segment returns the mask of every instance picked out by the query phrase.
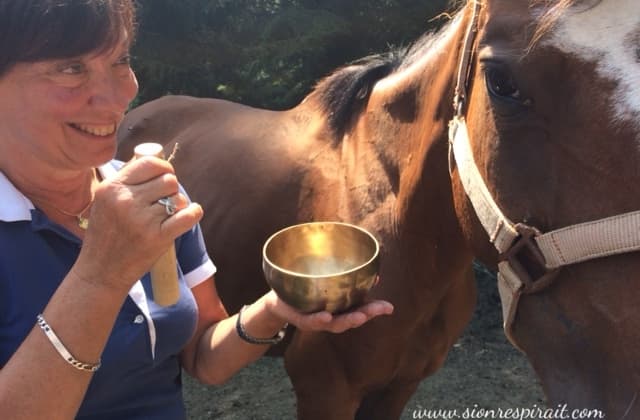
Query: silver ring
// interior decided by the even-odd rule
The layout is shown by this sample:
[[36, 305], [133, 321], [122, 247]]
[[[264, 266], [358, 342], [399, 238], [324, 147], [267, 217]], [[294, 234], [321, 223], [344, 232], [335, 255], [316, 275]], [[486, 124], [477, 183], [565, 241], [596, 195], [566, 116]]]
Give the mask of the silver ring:
[[158, 200], [157, 199], [157, 203], [164, 206], [166, 214], [169, 216], [175, 215], [177, 208], [175, 204], [169, 197], [165, 197]]

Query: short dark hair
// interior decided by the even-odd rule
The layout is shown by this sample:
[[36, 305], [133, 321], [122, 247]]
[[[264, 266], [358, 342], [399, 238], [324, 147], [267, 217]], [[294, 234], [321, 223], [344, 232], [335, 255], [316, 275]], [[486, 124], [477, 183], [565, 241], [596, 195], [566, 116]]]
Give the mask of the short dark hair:
[[135, 7], [132, 0], [0, 0], [0, 77], [4, 74], [15, 64], [21, 62], [32, 62], [50, 59], [61, 59], [75, 57], [94, 51], [101, 52], [116, 46], [124, 29], [133, 40], [135, 29]]

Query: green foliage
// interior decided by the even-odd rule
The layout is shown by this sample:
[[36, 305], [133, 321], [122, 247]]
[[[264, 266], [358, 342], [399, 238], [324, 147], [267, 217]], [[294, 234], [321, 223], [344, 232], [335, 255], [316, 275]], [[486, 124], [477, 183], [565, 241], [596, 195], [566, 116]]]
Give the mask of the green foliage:
[[141, 86], [137, 104], [168, 94], [184, 94], [206, 97], [219, 97], [266, 108], [283, 109], [295, 105], [311, 90], [315, 82], [336, 68], [360, 57], [410, 43], [434, 25], [429, 20], [445, 9], [448, 0], [138, 0], [140, 24], [137, 41], [133, 48], [134, 64]]

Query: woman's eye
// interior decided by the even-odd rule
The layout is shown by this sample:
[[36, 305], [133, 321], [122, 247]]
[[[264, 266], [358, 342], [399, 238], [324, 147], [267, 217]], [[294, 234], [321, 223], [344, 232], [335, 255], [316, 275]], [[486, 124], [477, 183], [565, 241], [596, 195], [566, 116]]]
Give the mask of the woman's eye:
[[70, 64], [65, 64], [58, 67], [58, 71], [63, 74], [70, 75], [74, 75], [83, 73], [85, 71], [85, 67], [83, 64], [79, 63], [68, 63]]
[[510, 73], [506, 70], [494, 67], [490, 67], [485, 71], [485, 76], [487, 88], [492, 95], [499, 98], [504, 98], [516, 100], [521, 100], [521, 93], [516, 83]]
[[119, 59], [116, 63], [116, 65], [124, 65], [129, 66], [131, 63], [131, 56], [128, 54]]

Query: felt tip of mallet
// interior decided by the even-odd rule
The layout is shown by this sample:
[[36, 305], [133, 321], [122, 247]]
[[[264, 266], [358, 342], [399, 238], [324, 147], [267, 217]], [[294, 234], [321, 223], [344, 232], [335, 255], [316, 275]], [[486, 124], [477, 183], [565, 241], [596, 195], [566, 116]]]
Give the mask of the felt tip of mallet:
[[160, 158], [164, 158], [164, 150], [162, 145], [158, 143], [153, 143], [150, 142], [146, 143], [142, 143], [138, 145], [134, 149], [134, 153], [136, 158], [147, 156], [152, 156]]

